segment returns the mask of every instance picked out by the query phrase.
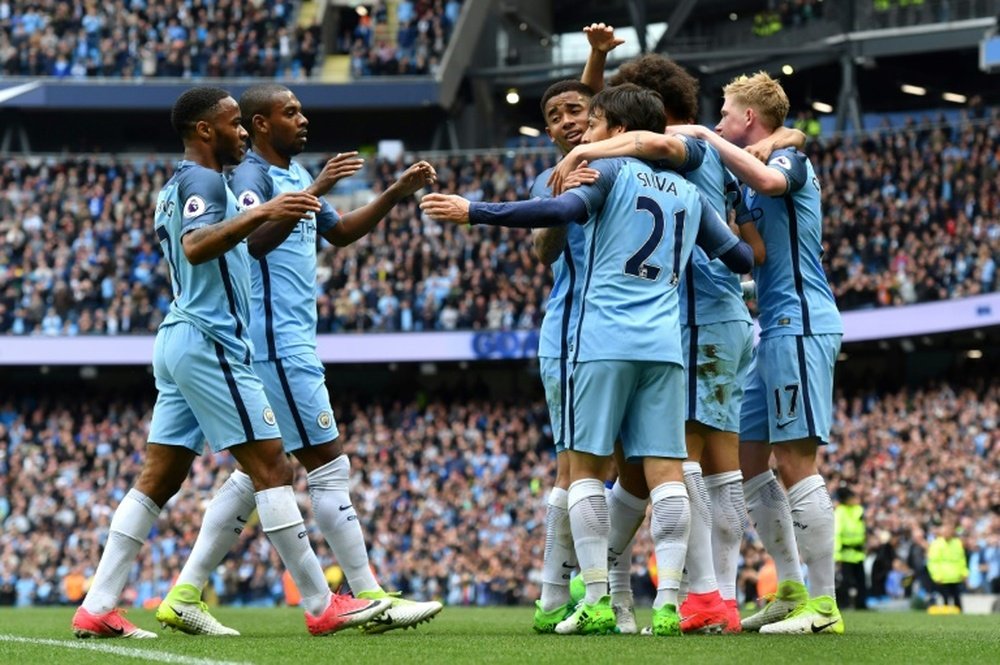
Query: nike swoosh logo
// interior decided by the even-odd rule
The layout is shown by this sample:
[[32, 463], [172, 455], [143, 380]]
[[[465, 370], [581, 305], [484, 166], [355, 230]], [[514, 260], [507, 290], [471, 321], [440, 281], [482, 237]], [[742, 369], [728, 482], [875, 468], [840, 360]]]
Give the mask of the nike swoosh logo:
[[385, 616], [384, 614], [374, 618], [369, 623], [386, 626], [393, 625], [394, 621], [391, 617]]
[[174, 612], [178, 617], [179, 618], [183, 619], [183, 613], [172, 606], [170, 606], [170, 609], [174, 611]]
[[838, 619], [825, 624], [817, 626], [814, 622], [811, 627], [813, 633], [819, 633], [829, 627], [837, 623]]
[[114, 627], [107, 623], [108, 622], [103, 622], [103, 625], [111, 632], [116, 635], [120, 636], [124, 634], [124, 629], [121, 627]]
[[236, 519], [239, 522], [245, 524], [247, 523], [247, 520], [240, 516], [237, 516]]
[[339, 510], [341, 511], [345, 511], [351, 509], [352, 505], [348, 504], [349, 505], [343, 505], [339, 506]]
[[572, 570], [576, 568], [576, 566], [571, 565], [567, 562], [563, 561], [565, 562], [562, 562], [562, 567], [568, 569]]
[[776, 428], [780, 430], [780, 429], [784, 429], [786, 427], [791, 424], [792, 421], [790, 421], [782, 424], [780, 423], [776, 423]]

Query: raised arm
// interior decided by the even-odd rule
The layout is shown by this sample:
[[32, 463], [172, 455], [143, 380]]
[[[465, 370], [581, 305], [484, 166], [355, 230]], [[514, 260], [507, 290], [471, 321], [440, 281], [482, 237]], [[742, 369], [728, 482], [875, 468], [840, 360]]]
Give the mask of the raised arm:
[[591, 49], [580, 81], [597, 93], [604, 88], [604, 71], [608, 53], [619, 45], [623, 44], [624, 40], [615, 37], [613, 27], [600, 23], [594, 23], [589, 26], [584, 27], [583, 31], [587, 36]]

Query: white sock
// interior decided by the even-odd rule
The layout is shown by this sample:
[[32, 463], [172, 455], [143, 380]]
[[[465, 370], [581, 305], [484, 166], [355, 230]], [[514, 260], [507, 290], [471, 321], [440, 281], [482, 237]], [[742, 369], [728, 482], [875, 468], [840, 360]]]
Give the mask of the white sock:
[[574, 547], [568, 507], [568, 492], [561, 488], [553, 487], [548, 497], [546, 517], [545, 548], [543, 563], [541, 603], [543, 611], [549, 612], [570, 602], [569, 584], [572, 572], [577, 567], [577, 559]]
[[235, 470], [216, 493], [205, 512], [195, 544], [177, 579], [175, 584], [191, 584], [200, 590], [204, 587], [211, 573], [221, 562], [237, 541], [246, 522], [256, 509], [253, 483], [247, 474], [239, 470]]
[[689, 592], [697, 594], [707, 593], [718, 590], [715, 574], [712, 552], [712, 510], [700, 463], [686, 461], [683, 465], [684, 479], [690, 502], [691, 522], [685, 566], [688, 574]]
[[575, 549], [578, 557], [582, 578], [586, 586], [585, 604], [594, 604], [608, 593], [607, 550], [609, 527], [609, 518], [603, 483], [596, 479], [583, 479], [572, 483], [569, 488], [568, 499], [569, 513]]
[[91, 587], [83, 601], [82, 605], [87, 612], [97, 615], [105, 614], [116, 607], [136, 558], [160, 512], [160, 507], [141, 492], [133, 488], [124, 497], [113, 515], [105, 548], [98, 565]]
[[772, 472], [768, 470], [744, 483], [744, 493], [749, 516], [768, 553], [775, 560], [778, 582], [791, 581], [803, 583], [803, 576], [797, 548], [788, 498]]
[[747, 522], [747, 512], [743, 494], [742, 475], [741, 471], [730, 471], [708, 476], [704, 478], [711, 502], [713, 514], [712, 545], [715, 573], [721, 596], [725, 600], [735, 600], [740, 549]]
[[303, 608], [313, 616], [320, 616], [328, 607], [332, 595], [318, 560], [310, 545], [302, 516], [297, 505], [293, 489], [290, 484], [257, 492], [255, 496], [261, 526], [279, 555], [301, 593]]
[[606, 492], [610, 525], [608, 541], [608, 569], [611, 598], [613, 604], [632, 606], [633, 602], [630, 577], [631, 573], [632, 551], [635, 534], [645, 518], [646, 508], [648, 501], [635, 496], [628, 492], [616, 481], [612, 488]]
[[833, 507], [823, 479], [819, 474], [804, 478], [790, 488], [788, 495], [796, 538], [803, 561], [808, 567], [811, 596], [835, 596], [834, 531], [835, 531]]
[[364, 591], [377, 591], [382, 590], [371, 570], [365, 540], [349, 494], [350, 474], [350, 463], [347, 455], [341, 455], [332, 461], [308, 473], [308, 484], [316, 522], [334, 554], [354, 595]]
[[658, 609], [667, 604], [677, 606], [678, 600], [678, 592], [686, 554], [691, 518], [690, 504], [684, 484], [680, 482], [667, 482], [659, 485], [651, 490], [650, 497], [652, 502], [651, 533], [654, 543], [658, 573], [658, 581], [657, 594], [653, 604], [653, 609]]

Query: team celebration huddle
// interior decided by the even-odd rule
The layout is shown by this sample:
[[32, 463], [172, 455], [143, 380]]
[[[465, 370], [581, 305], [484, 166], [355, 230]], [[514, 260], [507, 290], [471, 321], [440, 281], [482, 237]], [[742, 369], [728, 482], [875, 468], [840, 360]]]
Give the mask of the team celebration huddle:
[[[582, 79], [555, 82], [541, 98], [547, 133], [564, 158], [535, 179], [529, 201], [485, 203], [433, 192], [422, 196], [423, 215], [435, 222], [532, 228], [535, 255], [554, 272], [537, 350], [557, 455], [557, 475], [548, 494], [541, 595], [532, 618], [535, 632], [560, 634], [844, 633], [844, 623], [834, 597], [834, 511], [817, 463], [818, 447], [828, 442], [832, 420], [834, 367], [844, 331], [821, 261], [820, 183], [802, 151], [805, 135], [783, 127], [790, 104], [779, 83], [763, 72], [737, 78], [724, 88], [720, 119], [714, 129], [693, 124], [698, 115], [698, 82], [663, 55], [643, 55], [627, 63], [604, 85], [604, 59], [621, 42], [604, 23], [585, 28], [592, 48]], [[237, 100], [220, 88], [195, 87], [176, 100], [170, 120], [184, 143], [184, 157], [156, 200], [155, 232], [170, 270], [174, 301], [156, 336], [153, 365], [157, 392], [142, 474], [117, 508], [92, 585], [71, 623], [77, 637], [157, 637], [128, 621], [117, 608], [129, 571], [164, 506], [177, 493], [206, 441], [213, 452], [229, 451], [240, 465], [207, 505], [200, 533], [183, 568], [155, 614], [161, 625], [195, 635], [239, 635], [212, 616], [201, 591], [253, 513], [299, 589], [308, 631], [321, 636], [355, 626], [374, 634], [418, 625], [441, 613], [441, 602], [411, 600], [381, 585], [371, 570], [364, 535], [351, 501], [350, 441], [340, 439], [316, 346], [317, 242], [346, 246], [369, 234], [396, 204], [436, 185], [435, 168], [420, 160], [369, 204], [341, 215], [322, 197], [363, 166], [356, 153], [336, 155], [314, 179], [294, 158], [308, 145], [308, 121], [293, 91], [271, 83], [252, 86]], [[778, 591], [762, 608], [741, 619], [736, 593], [740, 546], [749, 523], [777, 566]], [[316, 524], [343, 570], [351, 595], [332, 593], [309, 541], [292, 486], [291, 454], [305, 467]], [[651, 626], [638, 626], [630, 581], [633, 538], [648, 514], [657, 572]], [[758, 342], [745, 297], [755, 292], [759, 327]]]

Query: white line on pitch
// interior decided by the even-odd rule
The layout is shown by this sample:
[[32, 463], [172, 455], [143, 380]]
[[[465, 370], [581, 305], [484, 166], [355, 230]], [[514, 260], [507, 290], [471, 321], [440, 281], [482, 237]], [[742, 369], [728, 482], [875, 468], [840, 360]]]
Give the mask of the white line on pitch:
[[6, 634], [0, 634], [0, 642], [11, 642], [94, 651], [129, 658], [133, 658], [179, 665], [251, 665], [245, 662], [212, 660], [201, 657], [186, 656], [172, 653], [97, 643], [63, 640], [32, 638]]

